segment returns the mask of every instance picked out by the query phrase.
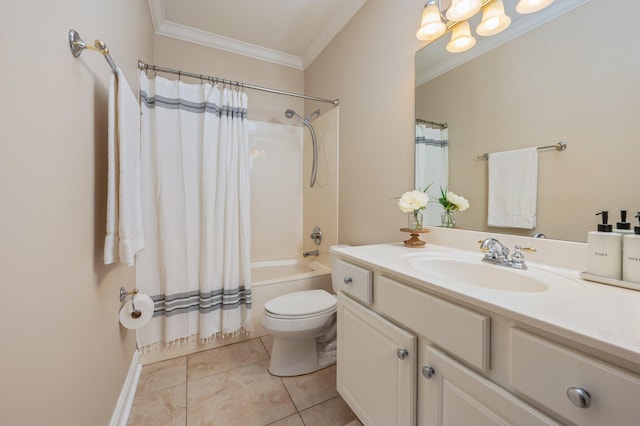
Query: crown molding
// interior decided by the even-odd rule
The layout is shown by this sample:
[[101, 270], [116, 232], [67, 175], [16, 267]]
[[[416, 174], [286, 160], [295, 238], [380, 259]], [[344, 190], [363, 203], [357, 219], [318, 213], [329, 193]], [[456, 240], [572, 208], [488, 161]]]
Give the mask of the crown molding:
[[367, 0], [361, 0], [346, 2], [337, 12], [333, 18], [314, 39], [306, 49], [302, 56], [298, 56], [234, 39], [183, 25], [167, 20], [166, 13], [163, 0], [148, 0], [154, 31], [157, 34], [245, 56], [264, 61], [302, 70], [312, 63], [323, 50], [362, 6]]
[[304, 69], [301, 58], [297, 56], [274, 50], [211, 33], [182, 25], [169, 21], [164, 21], [154, 30], [157, 34], [229, 52], [301, 70]]
[[314, 39], [306, 49], [301, 58], [304, 69], [311, 64], [320, 54], [324, 49], [333, 39], [355, 15], [367, 0], [347, 1], [337, 10], [333, 18]]

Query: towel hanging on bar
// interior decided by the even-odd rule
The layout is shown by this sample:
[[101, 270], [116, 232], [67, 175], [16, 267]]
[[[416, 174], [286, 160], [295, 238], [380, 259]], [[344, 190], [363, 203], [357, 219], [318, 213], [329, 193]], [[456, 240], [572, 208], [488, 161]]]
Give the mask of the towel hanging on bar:
[[[567, 144], [564, 142], [558, 142], [557, 144], [551, 145], [538, 147], [536, 148], [538, 151], [543, 150], [550, 149], [554, 149], [557, 151], [563, 151], [567, 149]], [[483, 153], [485, 154], [479, 155], [475, 158], [478, 160], [482, 160], [486, 161], [490, 158], [488, 153]]]

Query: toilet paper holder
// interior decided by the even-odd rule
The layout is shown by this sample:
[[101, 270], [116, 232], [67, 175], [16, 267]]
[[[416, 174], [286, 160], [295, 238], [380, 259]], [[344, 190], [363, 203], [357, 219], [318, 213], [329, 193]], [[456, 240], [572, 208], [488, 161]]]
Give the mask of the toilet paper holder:
[[120, 294], [120, 301], [123, 303], [128, 295], [132, 295], [131, 301], [132, 309], [131, 316], [134, 320], [135, 319], [139, 318], [142, 314], [143, 313], [139, 310], [135, 308], [135, 301], [134, 299], [136, 294], [140, 291], [136, 288], [130, 291], [127, 291], [123, 286], [122, 288], [121, 286], [119, 296]]

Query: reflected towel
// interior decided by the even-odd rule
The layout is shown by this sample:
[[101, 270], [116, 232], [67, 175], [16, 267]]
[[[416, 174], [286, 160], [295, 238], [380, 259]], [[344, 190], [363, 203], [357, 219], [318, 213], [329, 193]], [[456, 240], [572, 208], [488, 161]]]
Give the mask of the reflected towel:
[[117, 260], [129, 266], [134, 265], [134, 255], [144, 247], [140, 193], [140, 107], [122, 72], [118, 70], [117, 79], [115, 74], [111, 75], [108, 104], [108, 168], [106, 233], [104, 251], [104, 264], [111, 264]]
[[537, 148], [530, 148], [489, 154], [488, 216], [488, 226], [534, 229], [536, 222], [538, 155]]

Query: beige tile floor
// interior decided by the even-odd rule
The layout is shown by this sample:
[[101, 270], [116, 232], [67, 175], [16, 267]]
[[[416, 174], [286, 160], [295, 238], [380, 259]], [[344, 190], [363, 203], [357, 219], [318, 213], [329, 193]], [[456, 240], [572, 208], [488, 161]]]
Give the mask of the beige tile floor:
[[270, 335], [144, 366], [139, 381], [128, 425], [166, 425], [265, 426], [325, 426], [362, 425], [336, 391], [336, 372], [335, 365], [307, 375], [283, 378], [273, 376], [268, 372], [269, 354], [272, 343]]

